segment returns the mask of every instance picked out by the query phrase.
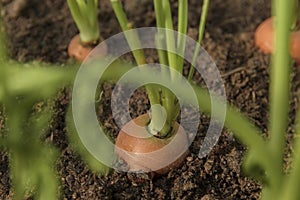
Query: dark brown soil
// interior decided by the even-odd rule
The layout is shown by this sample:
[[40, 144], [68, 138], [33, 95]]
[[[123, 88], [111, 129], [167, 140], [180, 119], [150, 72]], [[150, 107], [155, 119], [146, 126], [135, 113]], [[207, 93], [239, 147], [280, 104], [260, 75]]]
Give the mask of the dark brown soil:
[[[53, 144], [61, 150], [61, 155], [57, 163], [57, 169], [60, 175], [62, 196], [63, 199], [200, 199], [204, 200], [215, 199], [259, 199], [261, 189], [257, 182], [244, 176], [241, 167], [241, 162], [245, 148], [235, 139], [230, 131], [225, 129], [217, 144], [207, 157], [199, 159], [197, 155], [206, 129], [209, 123], [209, 117], [201, 116], [201, 123], [196, 139], [190, 148], [190, 152], [184, 164], [181, 168], [173, 170], [166, 175], [152, 180], [147, 180], [143, 183], [135, 183], [129, 174], [113, 172], [105, 178], [93, 174], [81, 160], [69, 147], [65, 134], [65, 114], [69, 100], [68, 91], [62, 91], [58, 96], [56, 106], [56, 113], [51, 123], [49, 135], [53, 140]], [[226, 88], [228, 101], [235, 105], [249, 117], [266, 133], [268, 110], [268, 81], [269, 57], [264, 55], [253, 46], [253, 33], [258, 24], [270, 15], [270, 2], [266, 0], [213, 0], [210, 6], [206, 33], [203, 46], [213, 58], [222, 74]], [[9, 9], [12, 0], [1, 0], [3, 8], [2, 13], [8, 38], [11, 58], [23, 62], [34, 60], [52, 63], [68, 63], [67, 48], [68, 42], [78, 32], [71, 17], [65, 0], [29, 0], [26, 6], [18, 13], [12, 14]], [[131, 20], [136, 27], [155, 26], [155, 21], [152, 4], [150, 0], [141, 1], [135, 0], [126, 1], [126, 9]], [[99, 17], [102, 37], [107, 38], [121, 31], [114, 16], [108, 0], [101, 0]], [[10, 199], [12, 194], [10, 184], [7, 153], [3, 151], [0, 155], [0, 199]], [[103, 105], [99, 107], [100, 119], [114, 135], [118, 133], [119, 128], [114, 124], [109, 107], [109, 95], [112, 89], [112, 85], [107, 83], [103, 85], [105, 89]], [[197, 38], [197, 26], [201, 10], [201, 1], [191, 0], [189, 11], [189, 35], [195, 39]], [[136, 93], [132, 103], [131, 113], [134, 117], [145, 112], [148, 107], [148, 101], [145, 94], [142, 90]], [[294, 79], [293, 92], [299, 87], [299, 81]], [[174, 14], [177, 13], [177, 0], [172, 3]], [[294, 109], [297, 104], [296, 98], [293, 98], [291, 104]], [[0, 129], [3, 123], [3, 117], [0, 117]], [[294, 118], [294, 112], [291, 112], [291, 123]], [[200, 82], [200, 78], [196, 75], [195, 80]], [[289, 135], [289, 142], [293, 138]]]

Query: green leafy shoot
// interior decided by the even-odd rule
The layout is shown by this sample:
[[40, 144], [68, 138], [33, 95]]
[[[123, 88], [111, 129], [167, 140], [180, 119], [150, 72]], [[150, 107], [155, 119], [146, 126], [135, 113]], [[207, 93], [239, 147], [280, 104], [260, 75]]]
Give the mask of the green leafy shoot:
[[194, 53], [191, 65], [190, 72], [189, 70], [188, 80], [192, 80], [192, 79], [194, 72], [194, 67], [196, 63], [197, 58], [200, 51], [200, 45], [201, 45], [204, 34], [205, 27], [208, 11], [210, 0], [203, 0], [203, 4], [202, 11], [200, 19], [200, 21], [198, 35], [198, 42], [196, 47]]
[[98, 0], [67, 0], [67, 2], [73, 18], [78, 28], [79, 29], [81, 42], [84, 44], [95, 44], [99, 41], [100, 37], [100, 32], [98, 24]]
[[[178, 0], [178, 33], [177, 38], [174, 37], [174, 33], [171, 31], [158, 31], [156, 38], [158, 50], [159, 60], [161, 64], [169, 66], [178, 72], [183, 74], [183, 69], [184, 59], [180, 56], [172, 52], [180, 52], [178, 53], [184, 56], [188, 21], [188, 0]], [[159, 133], [161, 137], [166, 137], [171, 130], [180, 111], [180, 108], [175, 96], [171, 91], [163, 87], [148, 85], [146, 87], [151, 105], [159, 104], [163, 106], [166, 112], [167, 118], [163, 128], [161, 130], [155, 127], [160, 127], [161, 119], [162, 114], [160, 110], [152, 109], [151, 112], [152, 117], [149, 126], [148, 124], [149, 129], [154, 135]], [[168, 0], [153, 0], [154, 5], [157, 25], [157, 28], [162, 28], [166, 30], [174, 30], [170, 1]], [[123, 31], [125, 31], [133, 27], [129, 25], [128, 20], [124, 11], [120, 0], [111, 0], [113, 8]], [[200, 27], [200, 35], [203, 35], [208, 6], [209, 1], [205, 0], [205, 6], [202, 14]], [[137, 52], [133, 51], [133, 54], [138, 65], [145, 64], [145, 59], [141, 49]], [[126, 38], [130, 47], [134, 46], [137, 42], [139, 44], [138, 35], [133, 38]], [[172, 70], [162, 73], [170, 73], [172, 82], [176, 82], [175, 78], [176, 76]], [[156, 91], [161, 91], [161, 94], [157, 96]], [[167, 49], [167, 51], [160, 49], [162, 48]], [[200, 41], [201, 43], [202, 37], [201, 37]]]

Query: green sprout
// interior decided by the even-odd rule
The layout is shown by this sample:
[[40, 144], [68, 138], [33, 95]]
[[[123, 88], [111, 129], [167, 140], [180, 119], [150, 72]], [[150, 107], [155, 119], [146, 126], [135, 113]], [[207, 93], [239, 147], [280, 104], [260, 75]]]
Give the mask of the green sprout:
[[[184, 55], [185, 49], [186, 37], [188, 21], [188, 1], [184, 0], [179, 0], [178, 9], [179, 16], [178, 19], [178, 35], [176, 39], [171, 31], [167, 31], [164, 33], [158, 33], [156, 37], [158, 47], [165, 46], [168, 51], [165, 51], [158, 48], [159, 60], [161, 64], [169, 66], [181, 74], [183, 73], [183, 66], [184, 61], [182, 57], [173, 53], [177, 48], [180, 54]], [[166, 110], [166, 120], [162, 129], [160, 129], [163, 115], [161, 109], [151, 109], [151, 120], [148, 126], [149, 130], [152, 134], [163, 138], [168, 136], [171, 131], [172, 133], [173, 126], [180, 111], [179, 104], [174, 94], [169, 89], [150, 84], [145, 86], [146, 88], [151, 105], [160, 104]], [[154, 0], [154, 5], [156, 17], [157, 27], [172, 30], [174, 30], [171, 9], [170, 2], [166, 0]], [[111, 0], [112, 6], [122, 29], [124, 31], [128, 30], [132, 28], [129, 23], [120, 0]], [[200, 46], [203, 36], [206, 18], [208, 10], [209, 0], [204, 0], [204, 4], [201, 18], [200, 18], [198, 46], [196, 48], [194, 57], [196, 58], [199, 52]], [[142, 49], [134, 50], [132, 52], [137, 63], [139, 65], [145, 64], [145, 57]], [[137, 33], [134, 37], [125, 34], [126, 38], [130, 47], [140, 47]], [[170, 69], [170, 76], [174, 77], [174, 71]], [[190, 77], [194, 74], [191, 66], [190, 73]], [[177, 82], [173, 77], [172, 82]], [[160, 96], [157, 91], [162, 91]], [[175, 39], [177, 42], [177, 47], [175, 46]]]
[[79, 29], [81, 42], [84, 44], [95, 44], [99, 41], [100, 37], [100, 33], [98, 23], [98, 0], [67, 0], [67, 2], [73, 18], [78, 28]]

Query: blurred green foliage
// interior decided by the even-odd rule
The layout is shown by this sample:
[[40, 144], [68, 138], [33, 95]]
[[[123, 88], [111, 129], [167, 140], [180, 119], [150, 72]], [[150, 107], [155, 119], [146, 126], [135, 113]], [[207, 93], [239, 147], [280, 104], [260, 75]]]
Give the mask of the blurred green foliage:
[[[5, 128], [1, 129], [0, 139], [0, 147], [9, 152], [9, 164], [12, 186], [14, 195], [14, 199], [23, 199], [32, 196], [36, 199], [47, 200], [59, 199], [59, 183], [55, 168], [55, 163], [60, 153], [50, 144], [44, 141], [44, 136], [48, 129], [53, 112], [53, 107], [49, 101], [53, 103], [58, 91], [64, 87], [71, 86], [78, 70], [79, 64], [61, 65], [47, 64], [35, 61], [27, 63], [21, 63], [10, 59], [7, 50], [7, 46], [4, 33], [1, 30], [0, 35], [0, 104], [6, 119], [4, 124]], [[109, 173], [109, 168], [105, 166], [88, 153], [78, 137], [74, 124], [70, 107], [67, 116], [67, 124], [68, 136], [71, 148], [83, 158], [93, 172], [103, 175]], [[41, 101], [44, 106], [40, 109], [34, 109]], [[0, 25], [2, 28], [2, 21], [0, 21]]]
[[59, 184], [55, 170], [55, 162], [59, 153], [51, 145], [42, 141], [43, 134], [46, 132], [51, 116], [51, 108], [47, 106], [39, 111], [34, 111], [34, 106], [38, 103], [53, 98], [59, 89], [71, 83], [77, 70], [75, 65], [67, 67], [67, 66], [50, 65], [38, 62], [20, 63], [9, 59], [4, 35], [1, 31], [0, 36], [0, 104], [2, 105], [5, 117], [5, 128], [1, 130], [1, 139], [0, 143], [1, 147], [8, 151], [11, 181], [13, 189], [14, 199], [23, 199], [33, 195], [35, 199], [51, 200], [60, 198], [58, 188]]

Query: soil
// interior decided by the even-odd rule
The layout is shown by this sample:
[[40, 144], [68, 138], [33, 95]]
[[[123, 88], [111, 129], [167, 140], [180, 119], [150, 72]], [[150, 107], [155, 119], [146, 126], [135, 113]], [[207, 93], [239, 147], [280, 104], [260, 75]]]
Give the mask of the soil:
[[[197, 156], [210, 119], [208, 116], [202, 115], [197, 137], [190, 147], [190, 152], [183, 166], [170, 172], [166, 175], [153, 179], [147, 179], [142, 183], [136, 183], [132, 178], [131, 174], [122, 173], [114, 171], [105, 178], [92, 173], [81, 159], [71, 149], [66, 138], [65, 119], [66, 109], [70, 101], [69, 90], [63, 90], [58, 95], [55, 108], [55, 115], [52, 120], [49, 132], [53, 145], [60, 149], [61, 155], [56, 163], [61, 182], [61, 193], [62, 199], [200, 199], [204, 200], [215, 199], [259, 199], [261, 188], [257, 182], [244, 175], [241, 166], [242, 159], [246, 148], [234, 138], [230, 130], [224, 129], [218, 143], [208, 155], [201, 159]], [[255, 123], [267, 136], [268, 97], [269, 56], [263, 55], [254, 45], [253, 39], [255, 27], [270, 15], [270, 0], [215, 0], [211, 2], [203, 46], [215, 61], [222, 75], [226, 89], [228, 101], [237, 107]], [[11, 58], [23, 62], [35, 60], [51, 63], [66, 63], [70, 61], [67, 55], [67, 46], [72, 37], [78, 32], [72, 19], [65, 0], [28, 0], [26, 5], [16, 13], [11, 12], [12, 0], [1, 0], [2, 8], [2, 15], [5, 25]], [[155, 26], [155, 20], [151, 0], [133, 0], [124, 2], [129, 18], [135, 27]], [[99, 15], [100, 30], [103, 38], [105, 39], [121, 31], [108, 0], [101, 0]], [[110, 103], [110, 94], [113, 88], [112, 84], [106, 83], [102, 86], [105, 90], [103, 103], [98, 110], [100, 120], [115, 137], [119, 130], [111, 116]], [[8, 153], [4, 150], [0, 155], [0, 199], [12, 199], [12, 193], [9, 176]], [[192, 38], [197, 39], [197, 26], [201, 10], [201, 1], [191, 0], [189, 4], [189, 34]], [[149, 107], [149, 103], [144, 90], [138, 90], [131, 101], [130, 112], [134, 117], [146, 112]], [[293, 124], [297, 102], [296, 93], [300, 84], [296, 77], [300, 71], [294, 66], [293, 83], [293, 96], [291, 103], [290, 123]], [[291, 144], [293, 127], [290, 125], [287, 144]], [[177, 12], [177, 1], [172, 0], [174, 17]], [[194, 81], [202, 83], [200, 75], [195, 75]], [[4, 116], [0, 113], [0, 127], [3, 127]], [[287, 145], [287, 162], [290, 149], [290, 145]], [[175, 16], [175, 24], [177, 20]]]

